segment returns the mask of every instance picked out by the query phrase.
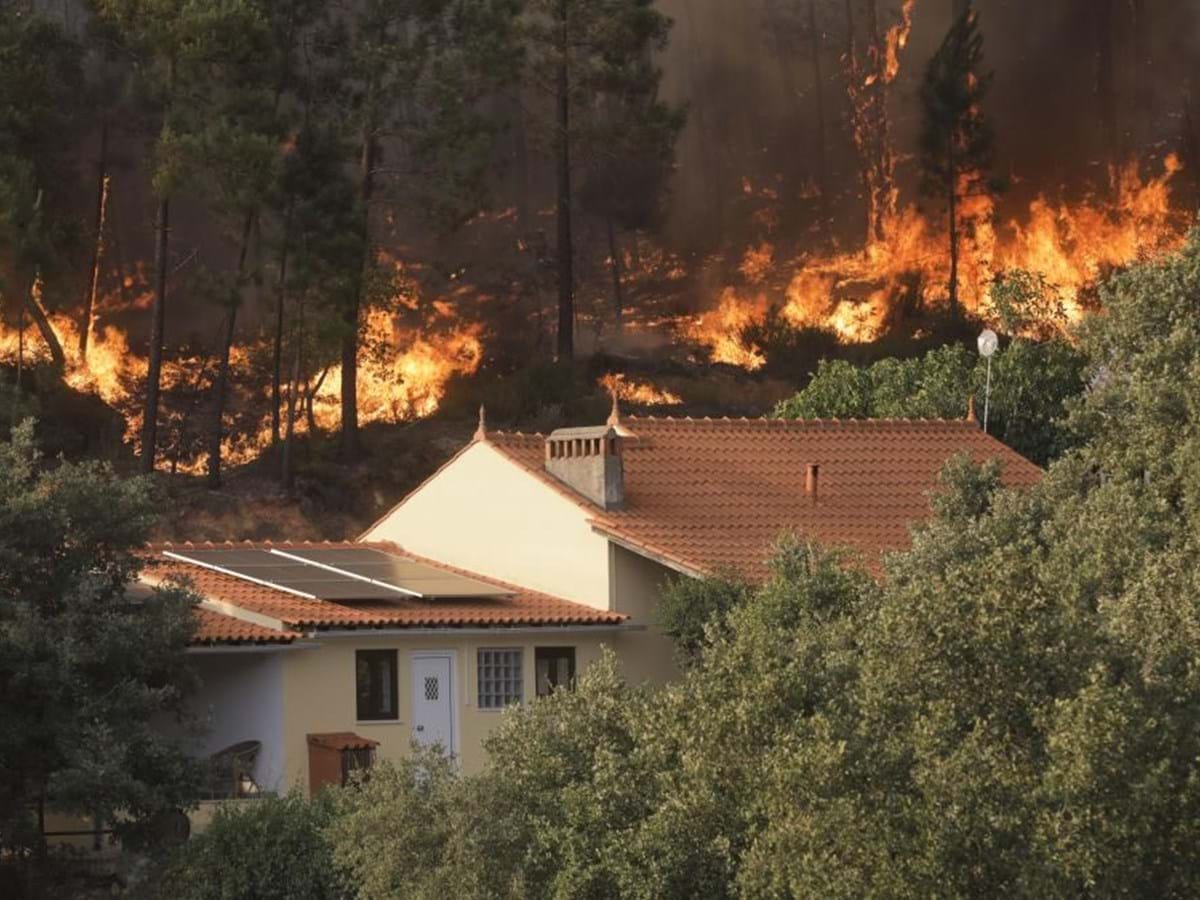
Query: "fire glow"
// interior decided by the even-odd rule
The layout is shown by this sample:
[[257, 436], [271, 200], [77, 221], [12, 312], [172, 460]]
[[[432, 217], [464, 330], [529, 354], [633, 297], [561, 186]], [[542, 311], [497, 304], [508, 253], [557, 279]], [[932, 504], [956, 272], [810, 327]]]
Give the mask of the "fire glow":
[[[450, 306], [434, 302], [432, 315], [419, 327], [400, 325], [395, 316], [383, 309], [371, 309], [362, 324], [362, 345], [376, 351], [360, 355], [358, 383], [359, 423], [408, 421], [433, 414], [443, 399], [448, 381], [455, 375], [474, 373], [482, 359], [481, 326], [457, 321]], [[143, 392], [147, 370], [147, 359], [130, 351], [128, 336], [111, 325], [94, 328], [84, 357], [80, 357], [78, 324], [68, 316], [53, 314], [48, 317], [66, 357], [64, 377], [70, 388], [95, 395], [125, 416], [125, 441], [137, 453], [141, 429]], [[313, 377], [311, 385], [299, 385], [295, 431], [305, 435], [311, 422], [318, 430], [333, 431], [340, 427], [341, 366], [336, 364]], [[223, 459], [231, 465], [245, 464], [260, 455], [272, 442], [269, 392], [262, 393], [256, 427], [225, 428]], [[25, 328], [23, 352], [18, 330], [0, 325], [0, 361], [14, 366], [22, 352], [25, 367], [51, 362], [50, 349], [34, 327]], [[202, 358], [167, 358], [163, 359], [162, 388], [164, 395], [193, 383], [205, 389], [210, 362]], [[198, 474], [205, 468], [203, 454], [180, 447], [179, 423], [166, 420], [164, 459], [173, 471]], [[233, 346], [230, 361], [234, 380], [252, 367], [253, 360], [269, 354], [267, 338]], [[204, 410], [200, 408], [185, 426], [192, 431], [202, 430]], [[99, 303], [101, 313], [120, 307], [122, 301], [108, 296]], [[146, 297], [138, 297], [126, 306], [140, 309], [147, 305]], [[288, 387], [284, 384], [282, 404], [286, 412]]]
[[[1170, 154], [1157, 175], [1143, 178], [1136, 161], [1111, 172], [1111, 202], [1092, 197], [1074, 204], [1038, 196], [1022, 216], [995, 226], [992, 203], [977, 197], [968, 213], [972, 225], [960, 243], [960, 298], [966, 309], [987, 319], [991, 310], [991, 289], [996, 277], [1014, 269], [1039, 274], [1055, 289], [1070, 321], [1082, 316], [1082, 297], [1108, 271], [1181, 245], [1187, 223], [1172, 209], [1170, 182], [1183, 166]], [[870, 341], [881, 335], [891, 313], [907, 300], [929, 309], [944, 302], [949, 269], [945, 226], [910, 206], [885, 219], [885, 239], [868, 241], [863, 251], [827, 254], [805, 254], [786, 264], [791, 271], [779, 305], [781, 317], [794, 326], [831, 329], [846, 343]], [[713, 308], [685, 324], [685, 335], [707, 347], [713, 360], [755, 370], [766, 360], [743, 340], [742, 329], [764, 315], [771, 304], [766, 291], [725, 287]], [[762, 260], [771, 258], [770, 248], [758, 244], [749, 251], [741, 269], [748, 282], [762, 281]]]

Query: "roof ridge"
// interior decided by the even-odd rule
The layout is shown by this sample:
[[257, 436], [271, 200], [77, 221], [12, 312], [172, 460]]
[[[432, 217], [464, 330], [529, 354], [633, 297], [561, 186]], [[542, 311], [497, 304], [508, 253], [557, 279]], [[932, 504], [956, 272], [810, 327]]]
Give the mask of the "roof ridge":
[[767, 416], [715, 417], [636, 416], [626, 416], [625, 421], [661, 425], [708, 425], [751, 426], [767, 428], [776, 427], [841, 427], [856, 428], [876, 426], [915, 425], [950, 425], [975, 427], [969, 420], [960, 418], [934, 417], [896, 417], [798, 418]]

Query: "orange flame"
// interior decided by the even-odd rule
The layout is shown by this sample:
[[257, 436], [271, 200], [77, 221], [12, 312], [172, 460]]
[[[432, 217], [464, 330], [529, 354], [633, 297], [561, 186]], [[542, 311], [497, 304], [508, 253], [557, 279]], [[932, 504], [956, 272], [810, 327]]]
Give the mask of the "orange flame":
[[[381, 351], [361, 354], [358, 370], [359, 422], [402, 421], [430, 415], [439, 407], [451, 376], [474, 373], [482, 361], [481, 326], [458, 322], [450, 305], [434, 302], [432, 316], [419, 327], [400, 326], [386, 310], [371, 309], [363, 324], [363, 344]], [[139, 449], [143, 393], [148, 361], [130, 351], [126, 334], [111, 326], [94, 327], [85, 359], [79, 357], [78, 323], [64, 315], [52, 314], [49, 319], [66, 355], [65, 380], [74, 389], [95, 395], [125, 415], [125, 440], [136, 453]], [[245, 426], [245, 410], [238, 429], [230, 429], [222, 441], [224, 462], [233, 466], [253, 460], [271, 441], [269, 388], [264, 387], [257, 409], [249, 411], [251, 423], [258, 414], [257, 425]], [[212, 362], [198, 357], [164, 359], [161, 382], [164, 393], [185, 387], [207, 392]], [[313, 419], [319, 429], [334, 430], [340, 427], [341, 366], [331, 366], [313, 397]], [[230, 360], [232, 379], [251, 369], [254, 359], [266, 355], [268, 338], [233, 346]], [[23, 353], [27, 365], [50, 362], [50, 352], [37, 330], [26, 324]], [[17, 330], [0, 323], [0, 361], [14, 362], [18, 356], [20, 339]], [[174, 470], [192, 473], [204, 471], [204, 456], [184, 451], [185, 457], [168, 461]], [[149, 305], [150, 297], [141, 294], [125, 307], [142, 310]], [[107, 296], [99, 305], [108, 311], [121, 306], [121, 300]], [[296, 430], [303, 434], [307, 426], [305, 415], [297, 415]], [[168, 445], [173, 438], [168, 432], [163, 438]], [[200, 428], [203, 423], [196, 420], [191, 427]]]
[[650, 383], [631, 380], [625, 374], [611, 373], [600, 378], [598, 384], [609, 393], [615, 393], [618, 399], [634, 404], [649, 406], [671, 406], [683, 404], [682, 398], [673, 392]]
[[[1056, 291], [1070, 320], [1082, 316], [1082, 296], [1110, 270], [1181, 245], [1185, 226], [1171, 205], [1170, 180], [1183, 168], [1177, 156], [1169, 155], [1160, 174], [1144, 180], [1135, 161], [1111, 172], [1113, 200], [1105, 202], [1093, 197], [1071, 205], [1039, 196], [1030, 205], [1024, 217], [997, 225], [989, 197], [966, 197], [961, 214], [970, 225], [960, 242], [959, 298], [966, 309], [985, 317], [991, 314], [991, 289], [997, 275], [1016, 269], [1041, 274]], [[806, 254], [796, 259], [779, 303], [782, 317], [797, 327], [828, 327], [846, 342], [871, 341], [880, 335], [890, 316], [903, 301], [929, 308], [945, 303], [949, 272], [947, 227], [911, 206], [886, 219], [884, 240], [870, 240], [862, 251], [825, 255]], [[741, 330], [764, 314], [770, 302], [760, 289], [743, 295], [733, 286], [723, 289], [715, 306], [685, 327], [686, 335], [708, 347], [713, 359], [755, 371], [765, 360], [741, 339]], [[763, 282], [765, 275], [757, 272], [753, 284]]]

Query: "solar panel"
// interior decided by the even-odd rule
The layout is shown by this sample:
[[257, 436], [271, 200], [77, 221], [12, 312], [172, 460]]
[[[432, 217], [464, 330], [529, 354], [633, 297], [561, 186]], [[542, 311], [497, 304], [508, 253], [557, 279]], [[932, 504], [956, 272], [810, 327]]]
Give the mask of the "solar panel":
[[426, 564], [398, 557], [376, 549], [364, 547], [360, 548], [290, 548], [286, 551], [273, 548], [272, 553], [281, 557], [305, 562], [330, 571], [368, 580], [372, 583], [390, 585], [418, 596], [429, 598], [495, 597], [513, 595], [511, 590]]
[[441, 569], [369, 548], [332, 549], [328, 548], [250, 549], [221, 548], [163, 552], [167, 557], [305, 598], [340, 601], [393, 600], [404, 597], [439, 598], [491, 597], [512, 595], [512, 591]]
[[413, 596], [412, 592], [339, 575], [318, 567], [280, 557], [265, 550], [237, 550], [214, 549], [209, 550], [167, 551], [166, 556], [241, 579], [309, 599], [340, 600], [360, 600], [395, 599], [400, 596]]

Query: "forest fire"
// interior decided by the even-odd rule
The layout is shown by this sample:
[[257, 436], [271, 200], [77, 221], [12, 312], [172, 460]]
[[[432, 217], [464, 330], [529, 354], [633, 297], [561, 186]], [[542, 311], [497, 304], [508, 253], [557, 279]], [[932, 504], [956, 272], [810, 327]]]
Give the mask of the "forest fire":
[[[1041, 275], [1053, 289], [1071, 321], [1082, 315], [1083, 294], [1109, 270], [1177, 246], [1182, 241], [1187, 217], [1172, 209], [1170, 180], [1183, 168], [1176, 156], [1169, 155], [1156, 176], [1143, 177], [1136, 162], [1112, 172], [1111, 201], [1093, 197], [1074, 204], [1038, 196], [1023, 215], [995, 225], [992, 205], [986, 200], [971, 211], [973, 227], [960, 246], [960, 298], [966, 309], [986, 318], [991, 314], [991, 289], [996, 277], [1015, 269]], [[911, 205], [885, 221], [885, 240], [869, 242], [863, 250], [846, 253], [802, 255], [790, 264], [793, 270], [777, 303], [782, 317], [793, 326], [831, 329], [845, 343], [874, 340], [900, 306], [931, 308], [944, 302], [949, 270], [945, 228]], [[685, 334], [708, 347], [714, 360], [753, 370], [764, 364], [762, 354], [743, 340], [742, 330], [767, 312], [772, 302], [766, 291], [756, 289], [748, 292], [731, 286], [722, 291], [714, 308], [687, 324]], [[744, 262], [741, 271], [750, 283], [764, 280], [758, 264], [771, 255], [759, 245], [746, 255], [754, 264], [752, 273]]]
[[[457, 323], [449, 306], [434, 303], [434, 316], [421, 327], [401, 327], [385, 309], [371, 309], [363, 326], [363, 344], [375, 350], [360, 361], [358, 373], [359, 415], [360, 423], [405, 421], [430, 415], [437, 409], [451, 376], [475, 372], [483, 356], [478, 323]], [[125, 440], [136, 453], [142, 424], [142, 391], [148, 366], [145, 358], [131, 351], [128, 336], [116, 327], [103, 325], [94, 329], [84, 357], [80, 357], [78, 324], [66, 315], [52, 314], [48, 319], [65, 356], [64, 379], [72, 389], [95, 395], [122, 414], [126, 422]], [[335, 363], [298, 386], [296, 429], [300, 435], [314, 429], [334, 432], [340, 425], [341, 366]], [[199, 474], [205, 465], [199, 445], [203, 397], [167, 413], [167, 462], [173, 471]], [[255, 406], [223, 439], [223, 458], [235, 465], [251, 461], [273, 442], [269, 393], [262, 391]], [[0, 323], [0, 362], [15, 366], [19, 358], [25, 368], [52, 362], [52, 352], [35, 327], [26, 327], [24, 335]], [[163, 361], [162, 392], [200, 395], [211, 374], [212, 360], [180, 355]], [[266, 337], [232, 349], [231, 366], [235, 381], [271, 350]], [[99, 308], [110, 313], [121, 304], [119, 299], [105, 298]], [[140, 296], [131, 304], [140, 310], [147, 302]], [[286, 410], [288, 388], [285, 383], [282, 400]]]

